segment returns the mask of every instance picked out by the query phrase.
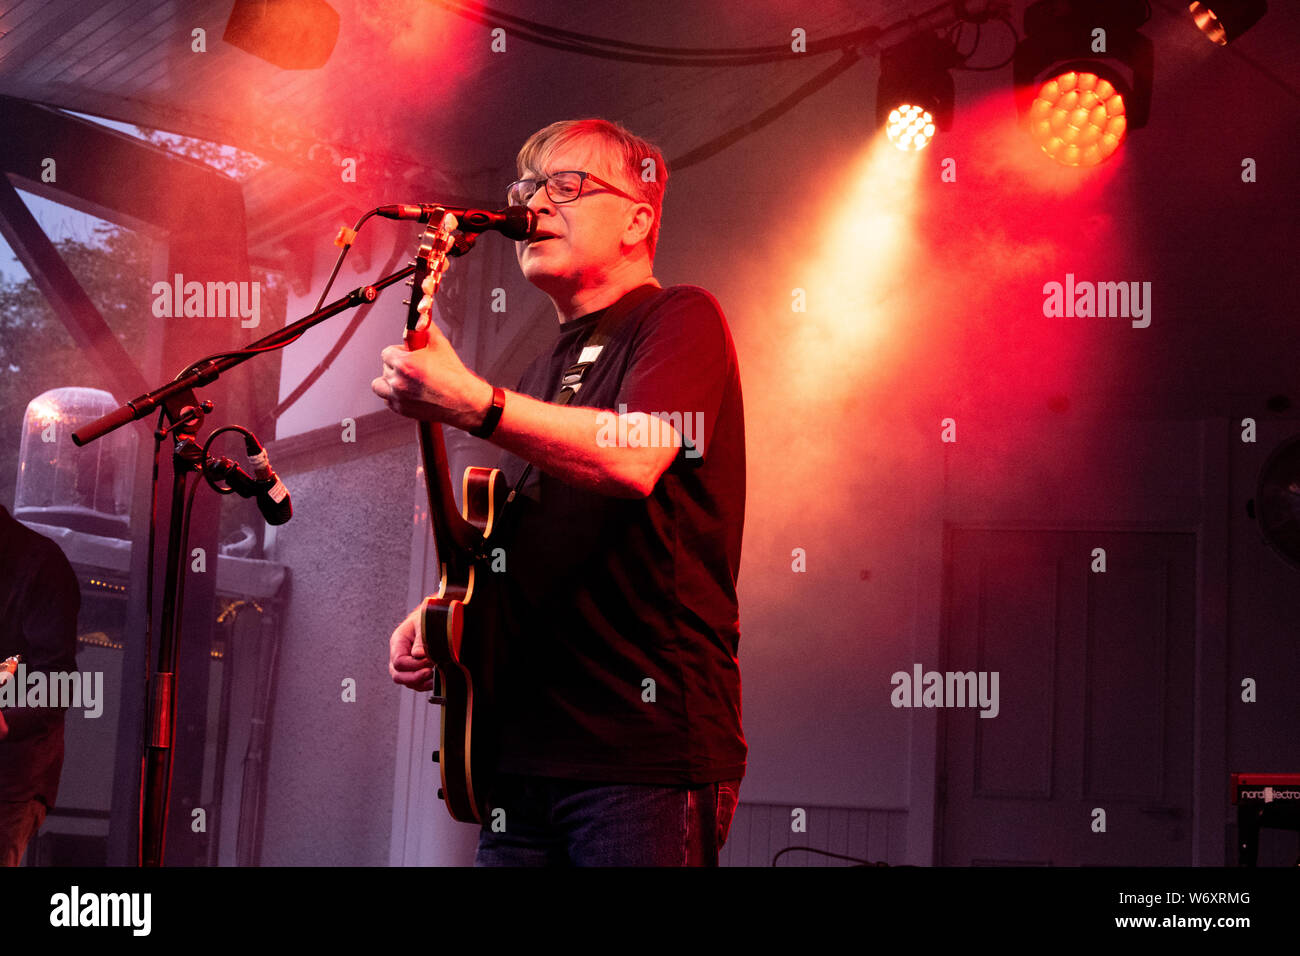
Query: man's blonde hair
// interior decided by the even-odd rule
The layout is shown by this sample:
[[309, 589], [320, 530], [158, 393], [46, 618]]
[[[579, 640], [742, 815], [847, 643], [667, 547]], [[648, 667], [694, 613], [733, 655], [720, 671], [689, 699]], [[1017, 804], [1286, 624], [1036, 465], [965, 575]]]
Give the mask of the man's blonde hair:
[[618, 185], [652, 207], [654, 220], [646, 240], [649, 257], [653, 262], [662, 216], [662, 206], [669, 172], [659, 149], [651, 143], [633, 134], [619, 124], [598, 118], [555, 122], [535, 133], [522, 145], [517, 158], [518, 175], [525, 176], [531, 171], [541, 172], [539, 162], [552, 150], [576, 140], [589, 137], [599, 140], [611, 156], [615, 157], [615, 169], [622, 171], [624, 182]]

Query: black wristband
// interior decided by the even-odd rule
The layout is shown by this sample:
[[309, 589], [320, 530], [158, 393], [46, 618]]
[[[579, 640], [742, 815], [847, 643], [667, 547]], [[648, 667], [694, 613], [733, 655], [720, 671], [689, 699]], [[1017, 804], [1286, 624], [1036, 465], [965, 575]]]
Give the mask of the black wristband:
[[500, 387], [494, 387], [491, 405], [487, 411], [481, 425], [469, 431], [472, 436], [481, 439], [487, 439], [494, 431], [501, 417], [504, 405], [505, 395], [504, 389]]

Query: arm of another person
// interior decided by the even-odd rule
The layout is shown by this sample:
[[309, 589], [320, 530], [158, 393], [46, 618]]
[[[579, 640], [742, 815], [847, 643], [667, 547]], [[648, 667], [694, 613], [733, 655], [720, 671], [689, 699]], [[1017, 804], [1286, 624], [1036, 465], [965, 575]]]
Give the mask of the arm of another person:
[[[77, 621], [80, 608], [80, 589], [74, 572], [64, 555], [51, 543], [52, 552], [35, 572], [21, 604], [22, 630], [28, 649], [23, 662], [27, 674], [38, 672], [49, 674], [53, 672], [72, 673], [76, 670]], [[38, 735], [61, 720], [66, 707], [13, 707], [4, 714], [10, 739], [22, 739]], [[17, 688], [22, 694], [27, 688]], [[55, 683], [46, 685], [52, 690]]]

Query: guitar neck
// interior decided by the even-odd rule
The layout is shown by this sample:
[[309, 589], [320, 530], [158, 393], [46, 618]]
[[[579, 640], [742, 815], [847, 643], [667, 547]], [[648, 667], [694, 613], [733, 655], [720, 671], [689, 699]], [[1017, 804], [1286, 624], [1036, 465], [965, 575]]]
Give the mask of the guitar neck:
[[[457, 509], [449, 475], [449, 468], [442, 427], [425, 421], [418, 423], [422, 462], [430, 507], [430, 520], [439, 560], [453, 577], [462, 578], [472, 564], [472, 555], [481, 537], [475, 527], [467, 521]], [[454, 219], [434, 213], [430, 215], [429, 228], [425, 230], [415, 261], [415, 271], [410, 283], [412, 290], [408, 305], [404, 342], [409, 351], [417, 351], [427, 347], [429, 336], [427, 327], [421, 329], [420, 300], [426, 291], [425, 279], [433, 280], [429, 295], [436, 293], [454, 238], [448, 226], [454, 226]]]
[[468, 556], [477, 544], [479, 533], [457, 510], [449, 475], [449, 468], [442, 426], [422, 421], [418, 423], [422, 462], [429, 499], [431, 525], [439, 560], [455, 570], [463, 570], [462, 565], [468, 564]]

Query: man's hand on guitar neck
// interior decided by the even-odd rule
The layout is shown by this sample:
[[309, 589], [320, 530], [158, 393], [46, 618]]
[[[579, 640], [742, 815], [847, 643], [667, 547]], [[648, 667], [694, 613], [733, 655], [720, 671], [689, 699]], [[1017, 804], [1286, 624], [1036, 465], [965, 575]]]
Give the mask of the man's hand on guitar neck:
[[425, 649], [419, 642], [419, 618], [423, 611], [423, 603], [403, 620], [393, 632], [390, 639], [390, 675], [394, 682], [418, 691], [431, 691], [433, 684], [433, 670], [432, 663], [425, 653]]
[[409, 418], [442, 423], [467, 430], [480, 426], [492, 399], [493, 387], [467, 368], [436, 324], [429, 321], [428, 312], [422, 309], [423, 319], [421, 328], [428, 332], [428, 346], [412, 352], [403, 345], [388, 346], [381, 354], [383, 369], [382, 375], [372, 381], [372, 390], [395, 412]]

